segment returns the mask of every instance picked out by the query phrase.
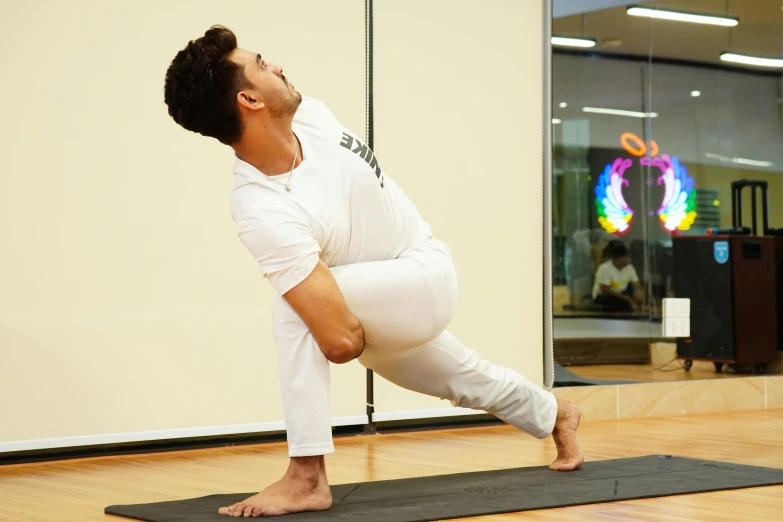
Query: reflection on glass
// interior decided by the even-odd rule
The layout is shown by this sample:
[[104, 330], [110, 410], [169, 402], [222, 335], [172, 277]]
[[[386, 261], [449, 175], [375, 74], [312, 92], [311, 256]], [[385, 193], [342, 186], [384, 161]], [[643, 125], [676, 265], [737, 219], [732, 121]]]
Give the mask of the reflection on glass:
[[[663, 298], [672, 296], [672, 238], [684, 235], [706, 235], [710, 229], [732, 227], [731, 182], [745, 178], [769, 183], [770, 227], [783, 228], [783, 145], [781, 76], [783, 40], [782, 0], [735, 0], [727, 2], [692, 2], [684, 0], [636, 2], [554, 0], [553, 35], [596, 42], [593, 47], [581, 49], [553, 45], [553, 265], [556, 360], [581, 376], [611, 379], [650, 380], [717, 377], [712, 364], [695, 366], [685, 373], [668, 339], [662, 339], [661, 315]], [[746, 196], [744, 222], [750, 221], [750, 198]], [[693, 16], [673, 16], [672, 11]], [[653, 343], [661, 353], [650, 351]]]

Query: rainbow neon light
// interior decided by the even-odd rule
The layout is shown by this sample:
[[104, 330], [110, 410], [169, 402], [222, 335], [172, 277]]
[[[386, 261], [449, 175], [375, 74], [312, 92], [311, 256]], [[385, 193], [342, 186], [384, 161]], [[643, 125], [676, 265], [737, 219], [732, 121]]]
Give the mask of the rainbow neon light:
[[629, 181], [623, 178], [626, 169], [632, 165], [632, 160], [619, 158], [613, 164], [607, 165], [604, 171], [599, 177], [595, 190], [596, 197], [595, 202], [599, 222], [604, 229], [613, 234], [622, 235], [629, 231], [633, 217], [633, 212], [624, 199], [622, 192], [623, 185], [629, 185]]
[[[664, 154], [658, 158], [659, 148], [656, 142], [652, 140], [646, 142], [633, 133], [627, 132], [621, 135], [620, 142], [624, 150], [629, 154], [638, 158], [641, 165], [655, 167], [661, 170], [661, 176], [657, 179], [658, 186], [663, 185], [665, 193], [658, 214], [662, 227], [673, 234], [690, 229], [697, 216], [694, 182], [677, 158]], [[623, 177], [626, 170], [633, 165], [635, 160], [619, 158], [612, 164], [608, 165], [598, 179], [595, 189], [595, 203], [600, 225], [611, 234], [622, 235], [630, 230], [634, 213], [624, 200], [622, 188], [629, 185], [629, 181]]]
[[686, 170], [676, 157], [672, 158], [665, 154], [658, 158], [640, 158], [641, 165], [656, 167], [660, 169], [662, 174], [657, 181], [658, 185], [665, 185], [665, 195], [658, 212], [659, 218], [664, 228], [672, 233], [689, 230], [693, 224], [697, 215], [696, 208], [696, 197], [693, 178], [688, 175]]

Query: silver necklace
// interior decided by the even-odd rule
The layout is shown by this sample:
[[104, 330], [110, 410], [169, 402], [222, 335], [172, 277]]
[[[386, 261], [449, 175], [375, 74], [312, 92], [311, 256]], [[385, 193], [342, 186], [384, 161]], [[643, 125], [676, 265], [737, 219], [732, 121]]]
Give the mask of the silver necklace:
[[290, 184], [292, 175], [296, 161], [298, 157], [298, 149], [296, 137], [294, 134], [293, 143], [295, 149], [295, 153], [291, 169], [289, 173], [288, 179], [285, 185], [286, 192], [290, 193], [291, 191]]

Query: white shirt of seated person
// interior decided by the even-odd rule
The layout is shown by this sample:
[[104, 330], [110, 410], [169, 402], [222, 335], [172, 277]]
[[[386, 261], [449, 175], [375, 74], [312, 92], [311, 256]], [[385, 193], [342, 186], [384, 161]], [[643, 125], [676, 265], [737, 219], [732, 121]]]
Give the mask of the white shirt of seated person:
[[593, 299], [602, 294], [601, 285], [609, 286], [614, 292], [623, 293], [627, 288], [629, 283], [638, 283], [639, 279], [636, 271], [633, 265], [629, 264], [619, 270], [610, 259], [601, 265], [596, 273], [596, 279], [593, 290]]

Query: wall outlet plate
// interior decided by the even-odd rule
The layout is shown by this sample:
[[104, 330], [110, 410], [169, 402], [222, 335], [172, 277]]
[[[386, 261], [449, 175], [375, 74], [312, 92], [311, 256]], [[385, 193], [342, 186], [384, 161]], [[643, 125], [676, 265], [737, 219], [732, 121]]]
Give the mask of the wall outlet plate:
[[663, 318], [690, 318], [690, 299], [684, 298], [663, 298]]
[[690, 318], [675, 318], [667, 317], [663, 319], [663, 337], [668, 338], [685, 338], [690, 337]]

